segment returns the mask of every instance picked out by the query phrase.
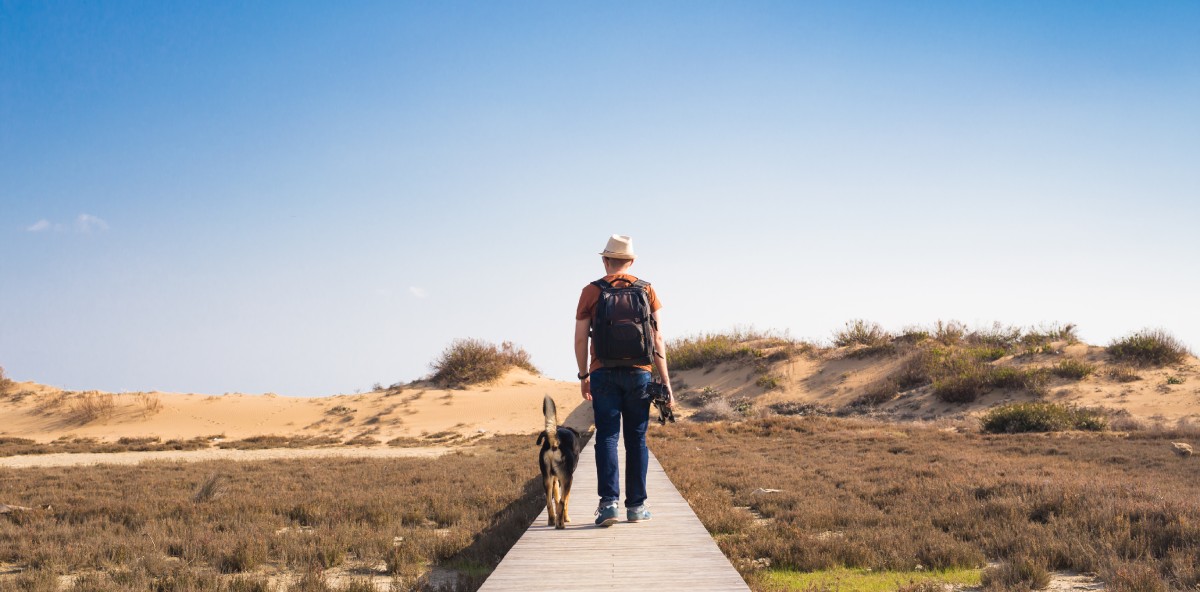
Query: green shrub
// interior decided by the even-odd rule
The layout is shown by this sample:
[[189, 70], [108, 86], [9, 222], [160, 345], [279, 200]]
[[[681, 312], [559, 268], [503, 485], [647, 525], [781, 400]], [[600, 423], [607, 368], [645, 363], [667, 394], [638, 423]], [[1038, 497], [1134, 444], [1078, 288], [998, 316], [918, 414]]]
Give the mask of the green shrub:
[[969, 349], [966, 353], [981, 360], [988, 361], [994, 361], [1008, 355], [1009, 351], [1003, 347], [987, 346], [983, 346]]
[[1191, 353], [1185, 345], [1172, 335], [1161, 329], [1146, 329], [1113, 341], [1106, 350], [1114, 360], [1141, 366], [1160, 366], [1180, 363], [1186, 360]]
[[881, 327], [878, 323], [870, 322], [860, 319], [855, 319], [846, 323], [843, 329], [834, 333], [834, 344], [839, 347], [846, 347], [856, 345], [871, 347], [877, 347], [889, 344], [892, 340], [892, 336]]
[[1100, 431], [1107, 428], [1107, 421], [1099, 411], [1054, 403], [1040, 402], [1007, 404], [996, 407], [988, 411], [981, 419], [982, 430], [989, 433], [1014, 433], [1059, 431], [1071, 429], [1089, 431]]
[[1176, 376], [1168, 376], [1165, 382], [1169, 385], [1179, 385], [1184, 384], [1185, 380], [1184, 378]]
[[1095, 366], [1084, 361], [1072, 359], [1067, 359], [1062, 361], [1051, 369], [1052, 373], [1058, 377], [1076, 380], [1081, 380], [1095, 372]]
[[503, 342], [500, 346], [478, 339], [458, 339], [453, 342], [431, 366], [434, 372], [431, 380], [438, 385], [457, 387], [494, 381], [499, 378], [507, 371], [515, 367], [538, 373], [526, 351], [510, 342]]
[[780, 377], [770, 374], [765, 374], [757, 377], [755, 384], [759, 387], [769, 391], [772, 390], [779, 390], [783, 389], [782, 379]]

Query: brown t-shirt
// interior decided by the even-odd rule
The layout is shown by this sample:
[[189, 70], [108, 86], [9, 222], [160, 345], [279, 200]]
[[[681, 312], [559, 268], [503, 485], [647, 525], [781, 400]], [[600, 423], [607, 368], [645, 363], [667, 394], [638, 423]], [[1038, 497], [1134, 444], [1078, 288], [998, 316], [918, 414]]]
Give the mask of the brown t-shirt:
[[[582, 291], [577, 308], [576, 320], [592, 320], [601, 293], [601, 288], [589, 283]], [[603, 279], [614, 286], [618, 282], [625, 282], [622, 285], [635, 283], [639, 278], [626, 274], [606, 275]], [[653, 287], [648, 285], [646, 288], [649, 304], [652, 312], [657, 312], [662, 306]], [[602, 366], [602, 362], [594, 357], [594, 346], [590, 348], [591, 360], [589, 372], [594, 371]], [[634, 366], [647, 371], [652, 371], [652, 365]]]

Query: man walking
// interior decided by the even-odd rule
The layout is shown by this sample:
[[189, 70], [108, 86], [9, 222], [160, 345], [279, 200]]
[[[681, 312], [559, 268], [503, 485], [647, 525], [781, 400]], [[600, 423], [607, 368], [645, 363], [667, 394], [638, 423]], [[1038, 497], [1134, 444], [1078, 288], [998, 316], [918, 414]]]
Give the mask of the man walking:
[[[656, 369], [663, 384], [670, 386], [665, 344], [659, 329], [659, 310], [662, 306], [653, 287], [627, 272], [636, 258], [631, 237], [613, 234], [601, 255], [606, 275], [583, 288], [576, 312], [575, 347], [582, 397], [592, 401], [595, 416], [596, 434], [595, 452], [600, 500], [596, 521], [597, 526], [610, 526], [618, 521], [620, 491], [617, 443], [623, 425], [625, 445], [626, 518], [629, 523], [650, 520], [651, 516], [645, 505], [648, 452], [646, 440], [651, 400], [644, 398], [647, 385], [651, 382], [651, 371]], [[591, 358], [588, 363], [589, 337]], [[672, 393], [669, 404], [675, 405]]]

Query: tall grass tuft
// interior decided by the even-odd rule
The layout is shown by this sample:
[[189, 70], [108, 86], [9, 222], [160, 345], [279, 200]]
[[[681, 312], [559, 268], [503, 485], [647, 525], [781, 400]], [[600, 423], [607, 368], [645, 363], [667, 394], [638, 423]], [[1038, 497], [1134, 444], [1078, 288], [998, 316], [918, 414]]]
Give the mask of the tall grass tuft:
[[1107, 351], [1114, 360], [1141, 366], [1161, 366], [1180, 363], [1186, 360], [1191, 354], [1190, 350], [1179, 340], [1164, 330], [1160, 329], [1146, 329], [1115, 340], [1107, 347]]
[[525, 350], [508, 341], [498, 345], [479, 339], [458, 339], [451, 343], [431, 366], [433, 372], [432, 381], [439, 385], [449, 387], [460, 387], [489, 382], [499, 379], [507, 371], [513, 368], [521, 368], [534, 373], [539, 373]]
[[1065, 359], [1051, 369], [1051, 372], [1058, 377], [1076, 380], [1081, 380], [1094, 373], [1096, 369], [1094, 365], [1088, 363], [1080, 360], [1070, 359]]

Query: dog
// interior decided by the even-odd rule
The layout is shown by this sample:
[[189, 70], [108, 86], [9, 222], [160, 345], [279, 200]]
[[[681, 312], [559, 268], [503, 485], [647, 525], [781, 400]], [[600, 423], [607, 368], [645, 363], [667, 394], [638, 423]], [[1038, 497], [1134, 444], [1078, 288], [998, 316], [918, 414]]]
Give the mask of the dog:
[[547, 394], [543, 402], [543, 410], [545, 422], [544, 431], [537, 437], [537, 442], [541, 447], [539, 455], [539, 463], [546, 495], [548, 515], [548, 526], [553, 526], [557, 529], [564, 529], [569, 520], [568, 515], [568, 505], [573, 474], [577, 466], [580, 452], [581, 440], [579, 433], [573, 428], [558, 425], [557, 413], [554, 400]]

